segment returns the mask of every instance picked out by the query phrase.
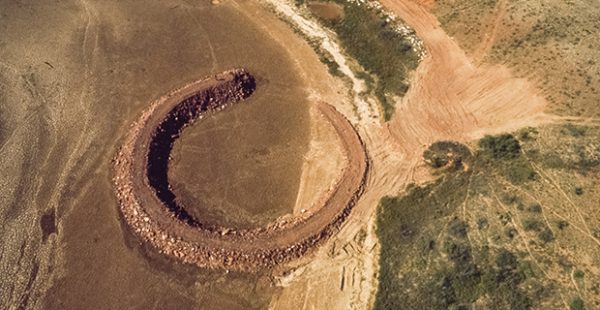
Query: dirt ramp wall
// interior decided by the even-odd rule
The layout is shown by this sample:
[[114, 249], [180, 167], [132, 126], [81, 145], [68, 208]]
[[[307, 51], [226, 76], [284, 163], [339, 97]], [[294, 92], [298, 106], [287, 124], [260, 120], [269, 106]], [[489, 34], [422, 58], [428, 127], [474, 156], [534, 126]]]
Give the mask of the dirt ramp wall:
[[200, 226], [201, 222], [189, 215], [184, 208], [176, 202], [174, 193], [170, 189], [168, 179], [168, 171], [169, 157], [175, 141], [186, 127], [192, 124], [204, 113], [224, 108], [225, 105], [245, 99], [254, 92], [256, 85], [254, 77], [243, 70], [232, 71], [232, 77], [221, 77], [222, 81], [217, 85], [211, 86], [192, 95], [176, 105], [166, 116], [154, 131], [148, 152], [147, 177], [150, 185], [164, 205], [175, 214], [177, 218], [193, 226]]
[[185, 128], [210, 111], [219, 111], [227, 105], [241, 101], [251, 95], [256, 87], [255, 79], [245, 69], [235, 69], [185, 86], [162, 97], [151, 105], [132, 126], [114, 161], [115, 171], [114, 182], [122, 213], [126, 222], [141, 239], [151, 244], [162, 253], [186, 263], [196, 264], [200, 267], [250, 271], [260, 268], [266, 268], [290, 261], [303, 255], [335, 233], [347, 217], [362, 193], [368, 172], [368, 162], [364, 146], [358, 135], [347, 119], [331, 106], [324, 103], [317, 103], [319, 110], [333, 126], [340, 137], [349, 161], [341, 178], [323, 206], [316, 212], [307, 217], [299, 217], [285, 223], [277, 223], [253, 230], [240, 230], [203, 224], [201, 220], [192, 217], [185, 211], [185, 207], [178, 204], [169, 186], [167, 174], [169, 156], [174, 142]]

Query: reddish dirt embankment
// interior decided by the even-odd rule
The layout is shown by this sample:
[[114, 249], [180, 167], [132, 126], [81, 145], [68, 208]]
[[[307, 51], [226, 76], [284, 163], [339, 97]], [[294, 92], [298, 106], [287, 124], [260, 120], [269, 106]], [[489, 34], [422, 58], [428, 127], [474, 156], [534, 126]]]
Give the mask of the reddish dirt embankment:
[[115, 185], [124, 219], [136, 234], [164, 254], [201, 267], [246, 270], [269, 267], [300, 257], [333, 234], [347, 217], [362, 193], [368, 170], [368, 163], [364, 145], [350, 123], [330, 105], [318, 102], [317, 108], [333, 126], [341, 139], [348, 161], [340, 181], [327, 199], [324, 206], [306, 218], [299, 218], [283, 223], [274, 223], [267, 227], [251, 230], [239, 230], [203, 225], [200, 219], [191, 218], [185, 211], [184, 207], [178, 205], [169, 189], [166, 171], [169, 153], [173, 142], [184, 128], [207, 111], [220, 110], [226, 105], [243, 99], [250, 95], [255, 87], [253, 77], [242, 68], [225, 72], [214, 77], [190, 84], [159, 99], [150, 106], [133, 125], [115, 159]]

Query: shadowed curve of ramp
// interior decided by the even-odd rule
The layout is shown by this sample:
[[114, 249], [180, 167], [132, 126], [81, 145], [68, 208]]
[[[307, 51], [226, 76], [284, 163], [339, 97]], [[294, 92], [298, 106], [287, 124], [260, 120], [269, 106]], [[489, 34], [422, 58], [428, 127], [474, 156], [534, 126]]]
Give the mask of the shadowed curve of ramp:
[[254, 77], [244, 69], [234, 69], [187, 85], [160, 98], [151, 104], [131, 127], [114, 161], [115, 174], [114, 181], [121, 212], [125, 221], [140, 238], [153, 246], [160, 252], [184, 262], [207, 268], [218, 268], [245, 271], [271, 267], [300, 257], [335, 233], [347, 217], [363, 191], [368, 171], [368, 161], [364, 146], [359, 136], [345, 117], [327, 103], [317, 103], [318, 109], [333, 126], [340, 137], [348, 160], [341, 178], [322, 206], [313, 213], [282, 222], [276, 222], [264, 227], [247, 230], [239, 230], [211, 225], [206, 225], [186, 212], [185, 207], [178, 204], [169, 186], [167, 174], [169, 156], [174, 142], [185, 128], [208, 111], [218, 111], [251, 95], [257, 86]]

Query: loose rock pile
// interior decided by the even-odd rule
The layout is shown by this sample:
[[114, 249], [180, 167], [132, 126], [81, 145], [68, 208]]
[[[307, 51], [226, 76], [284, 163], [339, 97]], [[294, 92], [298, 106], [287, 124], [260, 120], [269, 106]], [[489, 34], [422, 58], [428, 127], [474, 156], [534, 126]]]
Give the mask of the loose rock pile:
[[320, 110], [331, 122], [342, 139], [349, 160], [349, 164], [336, 188], [328, 198], [324, 206], [308, 217], [300, 217], [284, 223], [273, 223], [266, 227], [250, 230], [240, 230], [203, 224], [200, 219], [193, 218], [185, 211], [185, 207], [178, 204], [169, 186], [167, 175], [169, 156], [174, 142], [185, 128], [210, 111], [218, 111], [251, 95], [256, 87], [255, 78], [243, 69], [236, 69], [185, 86], [155, 101], [132, 126], [114, 161], [115, 173], [114, 182], [121, 211], [126, 222], [141, 239], [151, 244], [160, 252], [186, 263], [196, 264], [200, 267], [250, 271], [259, 268], [271, 267], [300, 257], [336, 232], [347, 217], [360, 196], [367, 177], [368, 163], [364, 147], [361, 140], [348, 121], [332, 107], [323, 103], [319, 103]]

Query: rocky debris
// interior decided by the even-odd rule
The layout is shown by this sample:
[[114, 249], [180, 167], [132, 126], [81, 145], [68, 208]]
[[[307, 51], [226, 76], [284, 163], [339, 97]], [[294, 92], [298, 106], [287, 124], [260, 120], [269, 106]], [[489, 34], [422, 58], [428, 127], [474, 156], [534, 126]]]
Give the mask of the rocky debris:
[[148, 154], [147, 176], [149, 183], [165, 206], [179, 219], [187, 222], [193, 226], [200, 226], [199, 222], [186, 212], [184, 208], [178, 204], [168, 182], [168, 165], [173, 145], [184, 129], [192, 124], [202, 115], [210, 111], [221, 111], [229, 104], [243, 100], [252, 94], [256, 87], [255, 79], [244, 70], [237, 70], [229, 78], [226, 73], [214, 77], [219, 83], [201, 90], [186, 98], [169, 111], [159, 125], [155, 129], [151, 139]]
[[[338, 199], [342, 204], [331, 203], [329, 199], [323, 209], [330, 208], [331, 218], [299, 217], [284, 218], [268, 226], [252, 230], [237, 230], [229, 228], [207, 226], [185, 214], [185, 209], [177, 204], [169, 188], [166, 169], [172, 144], [184, 128], [207, 112], [220, 110], [251, 95], [256, 86], [253, 78], [244, 68], [228, 71], [208, 79], [190, 84], [163, 97], [152, 104], [132, 126], [113, 162], [115, 169], [114, 183], [121, 212], [126, 222], [141, 239], [155, 247], [160, 252], [183, 262], [206, 268], [216, 268], [229, 270], [250, 271], [260, 268], [268, 268], [300, 257], [335, 233], [345, 220], [363, 192], [363, 187], [366, 182], [368, 163], [363, 143], [348, 121], [332, 107], [326, 109], [337, 118], [338, 134], [347, 134], [346, 148], [352, 147], [348, 155], [355, 157], [354, 174], [346, 175], [346, 182], [353, 185], [353, 190], [340, 192]], [[294, 229], [301, 229], [303, 225], [308, 225], [312, 219], [316, 223], [324, 222], [325, 226], [315, 225], [309, 227], [320, 227], [308, 233], [295, 233]], [[283, 238], [277, 243], [272, 240], [287, 232], [291, 238]]]

